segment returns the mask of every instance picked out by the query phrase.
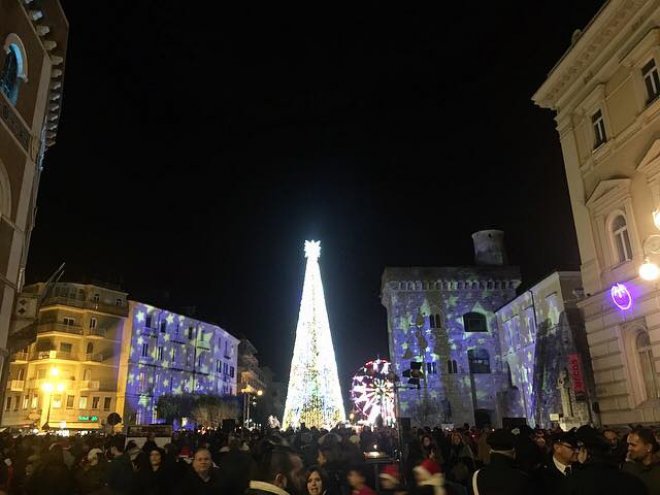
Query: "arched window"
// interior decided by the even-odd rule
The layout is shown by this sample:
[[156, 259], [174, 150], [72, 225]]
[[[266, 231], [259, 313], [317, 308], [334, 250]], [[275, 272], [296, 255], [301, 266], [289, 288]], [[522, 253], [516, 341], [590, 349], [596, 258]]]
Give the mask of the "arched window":
[[20, 90], [21, 81], [27, 81], [26, 60], [24, 47], [20, 39], [14, 34], [10, 34], [6, 39], [4, 45], [4, 59], [2, 62], [2, 69], [0, 72], [0, 89], [14, 106], [17, 103]]
[[655, 371], [654, 360], [650, 339], [648, 332], [642, 331], [637, 335], [635, 344], [645, 388], [647, 399], [656, 399], [660, 397], [658, 389], [657, 375]]
[[487, 350], [482, 348], [468, 350], [469, 369], [471, 374], [485, 374], [490, 373], [490, 359], [489, 354]]
[[618, 262], [621, 263], [632, 259], [632, 251], [626, 218], [623, 214], [618, 214], [612, 220], [610, 229], [615, 252], [615, 257]]
[[429, 324], [430, 328], [437, 328], [436, 326], [435, 315], [431, 314], [429, 317]]
[[486, 316], [483, 314], [474, 312], [470, 312], [463, 315], [463, 319], [465, 332], [488, 332]]

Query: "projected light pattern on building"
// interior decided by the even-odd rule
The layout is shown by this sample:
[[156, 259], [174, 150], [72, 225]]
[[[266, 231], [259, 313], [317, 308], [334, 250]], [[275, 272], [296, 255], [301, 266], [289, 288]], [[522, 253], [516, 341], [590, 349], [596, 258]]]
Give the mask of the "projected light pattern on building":
[[303, 423], [308, 427], [331, 427], [346, 419], [339, 382], [335, 357], [318, 259], [320, 255], [320, 241], [305, 241], [305, 255], [307, 260], [293, 356], [283, 422], [283, 428], [298, 427]]
[[237, 354], [238, 340], [220, 327], [142, 303], [131, 302], [129, 317], [131, 339], [126, 366], [126, 418], [138, 424], [148, 424], [157, 421], [156, 406], [159, 397], [164, 394], [195, 393], [217, 395], [235, 395], [237, 379]]

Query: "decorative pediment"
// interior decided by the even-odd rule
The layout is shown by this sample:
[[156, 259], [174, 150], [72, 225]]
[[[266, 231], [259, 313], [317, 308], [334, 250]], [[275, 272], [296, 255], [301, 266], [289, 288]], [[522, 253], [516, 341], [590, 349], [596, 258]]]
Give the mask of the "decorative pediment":
[[596, 187], [589, 198], [586, 203], [587, 207], [596, 213], [603, 212], [620, 203], [625, 197], [630, 195], [630, 190], [631, 180], [626, 178], [602, 180]]
[[640, 162], [637, 168], [637, 171], [643, 173], [649, 177], [654, 176], [660, 171], [660, 139], [656, 139], [651, 145]]

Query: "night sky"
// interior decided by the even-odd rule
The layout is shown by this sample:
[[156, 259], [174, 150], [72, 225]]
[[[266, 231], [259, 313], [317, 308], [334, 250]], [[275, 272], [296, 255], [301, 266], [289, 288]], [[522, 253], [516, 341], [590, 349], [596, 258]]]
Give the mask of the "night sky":
[[66, 281], [100, 280], [120, 284], [132, 298], [176, 311], [195, 305], [196, 317], [219, 324], [235, 335], [246, 335], [258, 347], [260, 361], [276, 370], [279, 380], [287, 381], [304, 274], [303, 240], [322, 240], [321, 268], [342, 386], [346, 394], [349, 377], [366, 359], [387, 355], [386, 313], [379, 300], [381, 275], [385, 266], [448, 266], [473, 263], [471, 232], [486, 228], [504, 229], [510, 261], [521, 266], [525, 286], [558, 269], [577, 269], [579, 262], [559, 142], [551, 112], [534, 106], [530, 98], [568, 47], [574, 30], [585, 27], [603, 1], [573, 0], [460, 3], [422, 9], [365, 2], [288, 7], [277, 4], [217, 5], [210, 3], [111, 1], [89, 3], [61, 0], [71, 25], [62, 114], [56, 146], [48, 152], [41, 184], [38, 216], [30, 251], [28, 282], [43, 280], [63, 262], [67, 263]]

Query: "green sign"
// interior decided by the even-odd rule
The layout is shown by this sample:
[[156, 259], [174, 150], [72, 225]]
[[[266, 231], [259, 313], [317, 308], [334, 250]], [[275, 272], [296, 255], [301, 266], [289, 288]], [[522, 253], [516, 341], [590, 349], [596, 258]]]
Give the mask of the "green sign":
[[80, 416], [79, 415], [78, 420], [82, 422], [87, 421], [94, 422], [98, 422], [98, 416]]

